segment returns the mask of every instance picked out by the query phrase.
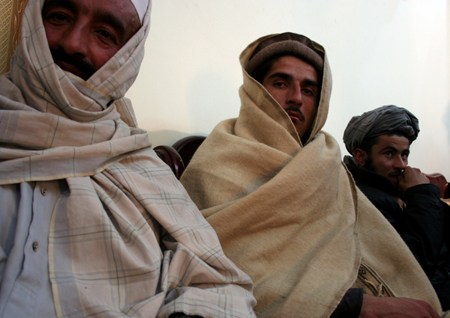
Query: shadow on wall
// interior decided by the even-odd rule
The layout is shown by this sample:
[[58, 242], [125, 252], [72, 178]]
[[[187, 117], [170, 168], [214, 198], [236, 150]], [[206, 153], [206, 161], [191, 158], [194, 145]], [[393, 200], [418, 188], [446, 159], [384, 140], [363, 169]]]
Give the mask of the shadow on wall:
[[447, 108], [447, 109], [442, 119], [443, 120], [444, 126], [447, 131], [447, 142], [450, 147], [450, 103], [449, 101]]
[[149, 131], [148, 134], [150, 139], [152, 143], [153, 148], [159, 145], [167, 145], [171, 146], [177, 141], [180, 139], [189, 135], [200, 135], [205, 136], [208, 134], [200, 133], [189, 133], [171, 130], [161, 130], [157, 131]]

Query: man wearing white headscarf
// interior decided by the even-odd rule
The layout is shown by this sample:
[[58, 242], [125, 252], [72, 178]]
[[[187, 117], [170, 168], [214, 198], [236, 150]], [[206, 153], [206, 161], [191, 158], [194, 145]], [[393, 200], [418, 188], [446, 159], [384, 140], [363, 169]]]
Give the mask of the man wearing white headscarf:
[[236, 267], [224, 254], [216, 234], [192, 202], [169, 168], [156, 155], [145, 131], [137, 128], [131, 103], [123, 96], [137, 76], [144, 52], [144, 44], [150, 25], [150, 5], [148, 0], [122, 0], [102, 1], [80, 0], [30, 0], [24, 13], [21, 41], [12, 59], [10, 72], [0, 78], [0, 317], [254, 317], [252, 306], [256, 303], [251, 293], [252, 283], [249, 277]]
[[331, 74], [325, 49], [319, 44], [299, 34], [284, 33], [263, 37], [250, 44], [240, 55], [244, 81], [240, 89], [241, 107], [239, 116], [219, 123], [195, 153], [181, 179], [191, 197], [217, 232], [226, 254], [254, 280], [254, 295], [258, 302], [254, 310], [259, 317], [390, 317], [438, 317], [441, 310], [436, 294], [423, 271], [400, 237], [380, 213], [358, 189], [342, 161], [338, 144], [334, 138], [322, 130], [327, 117], [331, 91]]

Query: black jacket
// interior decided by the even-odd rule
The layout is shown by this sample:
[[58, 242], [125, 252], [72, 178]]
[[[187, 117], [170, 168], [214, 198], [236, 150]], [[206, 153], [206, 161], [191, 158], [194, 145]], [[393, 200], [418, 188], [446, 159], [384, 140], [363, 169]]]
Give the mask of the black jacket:
[[[344, 160], [358, 187], [380, 211], [397, 231], [403, 239], [423, 269], [437, 291], [437, 286], [446, 285], [445, 290], [446, 295], [450, 293], [450, 256], [447, 249], [450, 244], [450, 231], [445, 224], [449, 225], [450, 207], [439, 198], [439, 187], [432, 184], [424, 184], [411, 187], [404, 193], [399, 193], [398, 189], [393, 186], [388, 178], [354, 165], [349, 159]], [[441, 304], [447, 309], [450, 305]]]

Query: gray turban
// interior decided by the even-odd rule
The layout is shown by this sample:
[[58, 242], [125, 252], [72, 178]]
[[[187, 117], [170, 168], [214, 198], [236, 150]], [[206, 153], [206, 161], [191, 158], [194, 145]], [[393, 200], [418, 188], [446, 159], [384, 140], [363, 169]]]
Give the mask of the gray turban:
[[386, 135], [395, 132], [401, 132], [408, 138], [411, 144], [417, 137], [419, 132], [418, 120], [412, 113], [405, 109], [394, 105], [386, 105], [364, 113], [360, 116], [356, 116], [352, 117], [345, 130], [343, 138], [344, 142], [349, 153], [353, 155], [356, 148], [360, 148], [364, 141], [382, 135]]

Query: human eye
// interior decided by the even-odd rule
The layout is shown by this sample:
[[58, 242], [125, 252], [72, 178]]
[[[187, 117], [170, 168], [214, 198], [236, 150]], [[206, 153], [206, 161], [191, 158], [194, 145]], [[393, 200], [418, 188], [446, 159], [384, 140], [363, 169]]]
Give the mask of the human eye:
[[59, 24], [69, 22], [72, 18], [74, 11], [70, 7], [65, 4], [65, 2], [61, 2], [57, 0], [49, 0], [44, 2], [44, 5], [42, 11], [42, 16], [44, 21], [50, 23]]
[[65, 15], [61, 13], [55, 13], [53, 16], [54, 19], [59, 21], [63, 21], [67, 19]]
[[68, 22], [70, 20], [68, 15], [62, 12], [56, 12], [49, 12], [44, 16], [44, 20], [50, 23], [57, 24], [62, 24]]
[[106, 39], [108, 39], [112, 38], [112, 37], [111, 33], [106, 30], [100, 30], [97, 32], [101, 35], [100, 36]]
[[310, 96], [313, 96], [314, 95], [314, 91], [312, 89], [308, 88], [305, 88], [301, 91], [303, 91], [303, 94]]
[[393, 156], [393, 152], [391, 151], [387, 151], [383, 154], [387, 157], [392, 157]]
[[277, 80], [279, 81], [274, 81], [272, 85], [276, 88], [282, 88], [287, 86], [285, 82], [283, 81], [281, 81]]
[[113, 33], [106, 29], [99, 29], [95, 32], [99, 35], [98, 36], [103, 42], [116, 44], [116, 37]]

